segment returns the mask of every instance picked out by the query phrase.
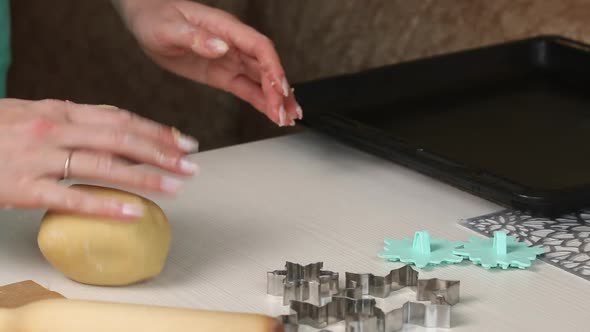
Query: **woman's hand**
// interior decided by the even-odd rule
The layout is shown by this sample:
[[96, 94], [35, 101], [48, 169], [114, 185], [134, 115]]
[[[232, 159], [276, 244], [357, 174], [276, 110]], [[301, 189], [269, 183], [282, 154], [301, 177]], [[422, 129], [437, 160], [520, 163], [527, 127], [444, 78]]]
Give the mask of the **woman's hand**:
[[302, 110], [295, 99], [286, 77], [279, 58], [271, 41], [266, 37], [226, 12], [186, 0], [113, 0], [129, 27], [136, 37], [147, 54], [159, 65], [179, 75], [229, 92], [244, 100], [263, 113], [280, 126], [294, 125], [294, 119], [302, 119]]
[[197, 165], [185, 159], [186, 153], [196, 150], [198, 142], [171, 129], [112, 106], [103, 105], [93, 106], [53, 100], [29, 101], [14, 99], [0, 99], [0, 205], [4, 207], [38, 208], [118, 218], [135, 218], [144, 213], [139, 206], [121, 203], [112, 199], [102, 198], [57, 184], [65, 172], [65, 161], [71, 156], [68, 169], [70, 177], [107, 182], [163, 193], [175, 193], [181, 185], [180, 180], [162, 174], [132, 168], [124, 159], [150, 164], [181, 176], [189, 176], [197, 172]]

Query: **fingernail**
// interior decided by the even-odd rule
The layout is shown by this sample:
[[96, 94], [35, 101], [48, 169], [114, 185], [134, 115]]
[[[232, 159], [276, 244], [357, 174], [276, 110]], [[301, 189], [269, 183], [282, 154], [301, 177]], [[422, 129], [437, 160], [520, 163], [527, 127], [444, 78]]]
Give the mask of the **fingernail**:
[[198, 165], [195, 163], [183, 158], [183, 159], [180, 160], [180, 168], [183, 172], [191, 174], [196, 173], [196, 172], [198, 169]]
[[284, 107], [284, 105], [281, 105], [279, 109], [279, 125], [281, 126], [285, 126], [286, 116], [286, 111]]
[[124, 215], [134, 217], [142, 217], [144, 214], [144, 210], [142, 206], [135, 204], [126, 203], [122, 205], [121, 209], [121, 213]]
[[183, 183], [181, 180], [174, 178], [166, 176], [163, 176], [161, 180], [160, 187], [162, 190], [168, 193], [175, 193], [182, 187]]
[[175, 128], [172, 128], [172, 133], [174, 137], [175, 142], [179, 148], [186, 152], [197, 152], [198, 150], [198, 141], [188, 136], [183, 134]]
[[229, 49], [229, 47], [227, 43], [222, 40], [218, 38], [213, 38], [206, 41], [207, 45], [210, 50], [217, 54], [225, 54]]
[[301, 107], [298, 103], [296, 107], [296, 112], [298, 116], [299, 119], [301, 120], [303, 117], [303, 112]]
[[288, 98], [290, 89], [289, 84], [286, 78], [283, 78], [282, 83], [283, 95]]

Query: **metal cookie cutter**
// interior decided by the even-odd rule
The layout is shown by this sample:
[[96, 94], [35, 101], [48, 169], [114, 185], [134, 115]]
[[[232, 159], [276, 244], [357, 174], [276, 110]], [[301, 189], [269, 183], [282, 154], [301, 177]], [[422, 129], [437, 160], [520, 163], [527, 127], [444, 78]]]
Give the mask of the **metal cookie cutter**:
[[345, 316], [346, 324], [346, 331], [391, 332], [402, 330], [404, 324], [411, 324], [426, 327], [451, 328], [451, 305], [457, 304], [460, 298], [459, 281], [451, 281], [439, 279], [418, 279], [418, 272], [407, 265], [399, 269], [393, 270], [386, 277], [376, 277], [370, 274], [361, 274], [347, 273], [346, 288], [341, 295], [361, 299], [367, 295], [384, 298], [390, 295], [392, 291], [398, 290], [404, 287], [416, 286], [417, 293], [416, 301], [430, 301], [430, 303], [407, 302], [401, 307], [386, 313], [375, 306], [368, 312], [356, 312]]
[[429, 301], [434, 303], [454, 305], [460, 302], [460, 281], [450, 280], [445, 280], [434, 278], [432, 279], [418, 280], [417, 289], [417, 301]]
[[[449, 281], [437, 279], [418, 280], [418, 273], [408, 265], [396, 270], [392, 270], [386, 277], [377, 277], [371, 274], [365, 274], [347, 273], [346, 288], [340, 293], [331, 297], [331, 302], [318, 305], [296, 300], [290, 302], [290, 307], [292, 314], [278, 317], [287, 332], [297, 332], [300, 325], [308, 325], [318, 329], [324, 329], [330, 325], [340, 322], [345, 321], [347, 332], [393, 332], [400, 331], [406, 323], [427, 327], [444, 328], [451, 328], [451, 306], [459, 302], [459, 281]], [[409, 286], [417, 286], [417, 301], [430, 301], [430, 303], [406, 302], [402, 307], [386, 312], [377, 307], [375, 299], [363, 298], [367, 295], [384, 298], [390, 295], [394, 291]]]
[[417, 325], [429, 328], [450, 328], [451, 312], [451, 308], [449, 304], [433, 303], [426, 304], [408, 301], [401, 307], [388, 312], [383, 312], [380, 308], [375, 308], [373, 314], [360, 314], [350, 315], [346, 317], [346, 332], [353, 332], [360, 331], [367, 332], [396, 332], [402, 330], [405, 324], [410, 324]]
[[298, 325], [308, 325], [315, 328], [320, 329], [344, 320], [348, 317], [356, 314], [373, 316], [376, 308], [376, 303], [374, 299], [356, 299], [339, 296], [334, 296], [332, 301], [322, 306], [317, 306], [309, 303], [297, 301], [291, 301], [290, 308], [294, 314], [279, 317], [284, 323], [290, 325], [289, 331], [297, 331]]
[[[401, 307], [388, 312], [378, 308], [374, 299], [362, 298], [352, 298], [340, 296], [334, 296], [332, 302], [322, 306], [317, 306], [306, 302], [292, 301], [290, 307], [294, 314], [282, 316], [279, 318], [283, 323], [287, 332], [297, 332], [299, 325], [307, 325], [319, 329], [324, 329], [331, 325], [345, 320], [346, 332], [353, 332], [360, 331], [367, 332], [396, 332], [401, 330], [405, 324], [412, 324], [430, 328], [451, 328], [451, 305], [447, 303], [442, 296], [436, 297], [434, 302], [429, 303], [407, 302]], [[425, 287], [425, 295], [435, 291]], [[432, 284], [425, 281], [425, 285]]]
[[323, 266], [322, 262], [310, 264], [305, 266], [290, 262], [286, 262], [285, 270], [277, 270], [267, 273], [267, 294], [275, 296], [283, 296], [283, 304], [287, 305], [292, 301], [308, 302], [317, 305], [323, 305], [331, 301], [332, 296], [340, 292], [339, 279], [339, 274], [336, 272], [322, 270]]
[[[391, 270], [389, 274], [383, 277], [376, 276], [372, 274], [361, 274], [346, 272], [345, 276], [346, 280], [346, 292], [361, 292], [361, 295], [368, 295], [380, 298], [386, 298], [394, 291], [400, 290], [402, 288], [412, 286], [417, 286], [418, 282], [418, 272], [408, 265], [406, 265], [398, 269]], [[358, 298], [359, 295], [348, 294], [349, 297]]]

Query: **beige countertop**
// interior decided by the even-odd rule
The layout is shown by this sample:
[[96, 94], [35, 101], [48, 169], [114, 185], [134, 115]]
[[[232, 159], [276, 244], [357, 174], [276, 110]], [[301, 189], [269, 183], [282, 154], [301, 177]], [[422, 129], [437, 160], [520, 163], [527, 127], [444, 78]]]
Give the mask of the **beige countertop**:
[[[474, 234], [456, 223], [461, 219], [498, 211], [498, 206], [396, 165], [342, 145], [328, 138], [310, 132], [201, 153], [192, 157], [201, 164], [203, 174], [192, 180], [176, 200], [153, 197], [164, 209], [173, 225], [173, 242], [169, 259], [161, 276], [147, 283], [121, 288], [106, 288], [81, 285], [67, 279], [47, 265], [36, 246], [36, 232], [41, 215], [37, 212], [5, 211], [0, 214], [0, 267], [0, 285], [30, 279], [72, 298], [265, 313], [275, 315], [288, 312], [278, 299], [266, 296], [266, 272], [283, 267], [286, 260], [303, 263], [323, 261], [326, 269], [341, 272], [365, 272], [383, 275], [401, 264], [386, 262], [376, 256], [381, 249], [384, 237], [411, 237], [415, 231], [425, 229], [435, 236], [462, 241]], [[453, 309], [453, 331], [581, 331], [589, 329], [590, 288], [587, 281], [539, 261], [528, 270], [489, 271], [469, 263], [420, 271], [421, 278], [434, 277], [461, 280], [461, 301]], [[395, 305], [412, 298], [409, 290], [400, 292], [382, 305]], [[419, 327], [407, 327], [413, 331], [424, 331]]]

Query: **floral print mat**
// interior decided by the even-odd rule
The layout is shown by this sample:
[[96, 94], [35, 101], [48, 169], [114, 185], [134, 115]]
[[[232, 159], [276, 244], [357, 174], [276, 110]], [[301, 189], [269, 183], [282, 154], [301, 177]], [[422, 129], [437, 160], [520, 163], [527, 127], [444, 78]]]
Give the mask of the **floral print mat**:
[[555, 219], [550, 219], [538, 217], [533, 217], [521, 211], [511, 210], [505, 210], [482, 216], [463, 220], [459, 222], [464, 226], [485, 236], [492, 237], [494, 231], [502, 230], [531, 246], [544, 248], [546, 253], [540, 258], [544, 261], [571, 273], [590, 281], [590, 209], [573, 214], [568, 214]]

